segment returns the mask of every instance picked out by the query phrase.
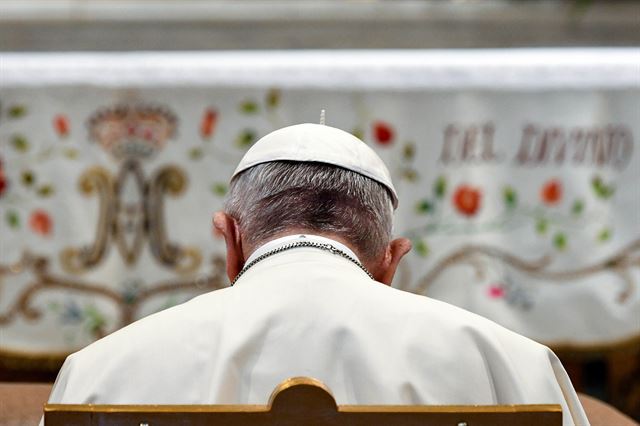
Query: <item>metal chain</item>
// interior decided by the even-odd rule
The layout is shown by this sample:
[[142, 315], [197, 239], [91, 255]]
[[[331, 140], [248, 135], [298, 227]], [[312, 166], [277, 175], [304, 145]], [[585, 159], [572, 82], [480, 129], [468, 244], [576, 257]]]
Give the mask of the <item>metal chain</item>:
[[291, 249], [305, 247], [316, 248], [327, 251], [333, 254], [338, 255], [354, 263], [368, 275], [372, 279], [374, 279], [372, 275], [360, 262], [341, 250], [330, 244], [305, 241], [300, 241], [298, 242], [290, 243], [267, 252], [261, 255], [243, 267], [243, 268], [235, 278], [231, 284], [233, 286], [246, 271], [259, 262], [271, 256]]

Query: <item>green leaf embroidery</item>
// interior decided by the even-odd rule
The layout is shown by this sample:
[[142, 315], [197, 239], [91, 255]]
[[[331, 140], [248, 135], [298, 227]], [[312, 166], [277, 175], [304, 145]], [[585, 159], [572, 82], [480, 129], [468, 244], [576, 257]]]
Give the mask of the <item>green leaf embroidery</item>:
[[416, 170], [410, 168], [403, 170], [403, 177], [410, 182], [415, 182], [418, 178], [418, 174]]
[[36, 181], [36, 175], [30, 170], [26, 170], [21, 173], [21, 181], [25, 186], [29, 186], [33, 185]]
[[196, 147], [189, 150], [189, 156], [191, 160], [198, 160], [202, 158], [204, 154], [201, 148]]
[[427, 257], [430, 253], [430, 249], [426, 242], [422, 240], [416, 240], [413, 245], [414, 249], [419, 256], [423, 257]]
[[256, 102], [255, 102], [251, 100], [247, 100], [247, 101], [242, 102], [240, 106], [240, 111], [245, 114], [253, 114], [257, 113], [259, 108]]
[[571, 208], [571, 211], [573, 215], [578, 216], [584, 211], [584, 201], [581, 199], [576, 199], [573, 204]]
[[280, 90], [276, 89], [270, 89], [266, 96], [266, 104], [268, 108], [272, 109], [278, 107], [280, 103], [281, 98], [281, 94]]
[[434, 193], [437, 198], [443, 198], [446, 193], [447, 189], [447, 182], [445, 177], [441, 175], [437, 179], [434, 184], [433, 191], [434, 189]]
[[25, 106], [23, 105], [13, 105], [9, 107], [8, 114], [10, 118], [16, 119], [22, 117], [26, 114], [27, 111]]
[[106, 320], [103, 314], [94, 307], [92, 306], [87, 306], [84, 310], [84, 314], [86, 322], [86, 326], [89, 331], [90, 332], [95, 335], [99, 335], [102, 334], [103, 329], [106, 324]]
[[20, 152], [25, 152], [29, 150], [30, 146], [29, 142], [28, 141], [24, 136], [20, 135], [14, 135], [11, 142], [14, 149], [15, 149]]
[[51, 196], [55, 192], [54, 187], [50, 184], [46, 184], [41, 186], [37, 189], [37, 194], [42, 197], [47, 197]]
[[404, 160], [408, 161], [412, 160], [415, 156], [415, 144], [412, 142], [407, 142], [403, 147], [403, 156]]
[[546, 233], [548, 229], [548, 221], [544, 218], [539, 218], [536, 223], [536, 231], [537, 233], [542, 235], [546, 234]]
[[226, 195], [228, 189], [226, 184], [222, 183], [215, 183], [211, 186], [211, 190], [215, 195], [219, 196], [223, 196]]
[[431, 213], [434, 209], [434, 206], [431, 201], [430, 201], [426, 199], [425, 200], [419, 201], [416, 205], [416, 211], [420, 214], [427, 214]]
[[14, 229], [19, 227], [20, 225], [20, 217], [17, 212], [13, 210], [10, 210], [6, 212], [5, 219], [10, 228]]
[[63, 153], [67, 158], [72, 159], [72, 160], [77, 158], [79, 153], [77, 149], [75, 148], [73, 148], [69, 147], [71, 148], [66, 148], [63, 152]]
[[593, 191], [598, 198], [603, 199], [609, 199], [615, 192], [615, 185], [611, 184], [605, 184], [600, 176], [596, 175], [591, 182]]
[[159, 311], [162, 310], [167, 309], [174, 306], [178, 304], [179, 302], [178, 298], [174, 295], [168, 297], [165, 302], [160, 308]]
[[512, 209], [516, 207], [517, 205], [517, 194], [515, 190], [510, 186], [506, 186], [503, 191], [503, 196], [504, 202], [507, 208]]
[[597, 240], [602, 243], [608, 241], [611, 239], [612, 233], [611, 229], [607, 228], [604, 228], [598, 233]]
[[567, 248], [568, 242], [567, 236], [564, 233], [560, 232], [556, 234], [555, 235], [553, 239], [553, 243], [556, 248], [561, 251], [565, 250]]
[[238, 147], [245, 148], [251, 145], [255, 142], [256, 138], [256, 134], [253, 130], [249, 129], [245, 129], [237, 136], [235, 142]]
[[50, 301], [47, 305], [49, 310], [52, 312], [57, 313], [58, 313], [61, 311], [62, 307], [60, 303], [56, 301]]

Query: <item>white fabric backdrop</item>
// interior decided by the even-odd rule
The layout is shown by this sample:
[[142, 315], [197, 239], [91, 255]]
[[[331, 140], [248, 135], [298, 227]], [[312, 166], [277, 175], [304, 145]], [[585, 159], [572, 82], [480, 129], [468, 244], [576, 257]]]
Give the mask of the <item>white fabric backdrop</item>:
[[0, 95], [0, 350], [16, 353], [62, 353], [71, 351], [135, 319], [226, 284], [221, 265], [223, 246], [210, 232], [210, 215], [220, 207], [229, 176], [253, 140], [282, 125], [317, 121], [321, 107], [327, 109], [327, 123], [353, 132], [372, 145], [390, 167], [400, 196], [395, 233], [410, 237], [415, 244], [393, 285], [457, 304], [546, 344], [587, 349], [636, 340], [640, 330], [640, 198], [637, 184], [640, 173], [636, 139], [640, 131], [640, 49], [506, 51], [270, 52], [79, 54], [0, 54], [2, 87]]

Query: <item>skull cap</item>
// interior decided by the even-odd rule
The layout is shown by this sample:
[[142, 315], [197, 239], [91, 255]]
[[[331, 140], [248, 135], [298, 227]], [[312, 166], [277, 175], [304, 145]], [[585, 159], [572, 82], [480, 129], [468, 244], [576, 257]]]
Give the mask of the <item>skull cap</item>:
[[369, 178], [385, 186], [391, 194], [393, 207], [397, 208], [398, 198], [388, 170], [381, 158], [368, 145], [352, 134], [339, 129], [321, 124], [304, 123], [285, 127], [274, 131], [261, 138], [247, 151], [234, 172], [232, 178], [244, 171], [256, 165], [274, 161], [319, 162], [336, 166], [353, 171]]

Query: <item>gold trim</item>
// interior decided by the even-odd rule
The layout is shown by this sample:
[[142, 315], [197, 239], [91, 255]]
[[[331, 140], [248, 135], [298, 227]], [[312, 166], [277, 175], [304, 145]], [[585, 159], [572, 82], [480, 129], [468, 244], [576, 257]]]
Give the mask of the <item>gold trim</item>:
[[562, 409], [560, 405], [556, 404], [519, 404], [517, 405], [427, 405], [423, 406], [397, 405], [342, 405], [338, 406], [338, 411], [343, 412], [360, 413], [367, 412], [371, 413], [388, 412], [395, 412], [410, 413], [414, 412], [427, 413], [457, 413], [461, 412], [468, 413], [501, 413], [544, 412], [561, 413]]
[[[563, 408], [557, 404], [521, 404], [517, 405], [338, 405], [338, 413], [379, 413], [386, 412], [409, 413], [517, 413], [527, 412], [536, 413], [540, 412], [561, 413]], [[178, 405], [111, 405], [89, 404], [52, 404], [46, 403], [44, 407], [44, 413], [75, 411], [73, 412], [92, 413], [98, 412], [105, 413], [173, 413], [177, 412], [184, 413], [209, 413], [232, 412], [270, 412], [270, 405]]]
[[[116, 177], [103, 167], [98, 166], [87, 169], [80, 177], [78, 185], [81, 192], [86, 196], [97, 193], [99, 204], [99, 214], [94, 240], [90, 245], [83, 247], [66, 247], [60, 254], [60, 261], [64, 271], [74, 274], [81, 274], [98, 265], [103, 261], [110, 247], [110, 241], [127, 265], [134, 265], [138, 260], [146, 239], [154, 257], [162, 264], [182, 275], [194, 274], [202, 264], [202, 255], [197, 247], [182, 247], [168, 240], [165, 223], [164, 200], [166, 195], [174, 197], [182, 194], [188, 188], [188, 177], [177, 165], [167, 165], [157, 171], [147, 180], [140, 162], [134, 158], [128, 158], [122, 165]], [[135, 219], [133, 240], [129, 241], [126, 237], [127, 224], [123, 220], [122, 191], [129, 179], [133, 179], [140, 198], [141, 210]]]
[[78, 184], [79, 189], [86, 197], [96, 192], [98, 196], [99, 206], [99, 214], [96, 226], [94, 243], [80, 248], [70, 247], [66, 248], [60, 253], [59, 258], [63, 270], [73, 274], [80, 274], [101, 263], [108, 249], [108, 241], [110, 228], [113, 221], [114, 211], [113, 194], [114, 180], [108, 170], [100, 166], [94, 166], [85, 171], [80, 177]]
[[299, 376], [287, 379], [279, 384], [272, 393], [269, 398], [267, 408], [272, 408], [277, 404], [277, 400], [284, 398], [284, 393], [288, 391], [299, 392], [304, 388], [310, 388], [315, 391], [320, 393], [320, 398], [325, 397], [327, 404], [337, 410], [338, 406], [329, 388], [324, 383], [317, 379], [310, 377]]
[[292, 424], [305, 424], [315, 418], [322, 424], [350, 425], [356, 421], [360, 424], [386, 424], [390, 421], [403, 424], [410, 420], [413, 425], [419, 420], [430, 420], [429, 425], [442, 424], [442, 420], [460, 422], [461, 416], [470, 423], [488, 425], [502, 419], [501, 424], [513, 424], [519, 420], [529, 425], [544, 423], [562, 425], [562, 407], [557, 404], [513, 405], [401, 405], [337, 405], [329, 389], [318, 380], [307, 377], [296, 377], [286, 380], [276, 387], [267, 405], [104, 405], [82, 404], [78, 405], [44, 404], [45, 421], [61, 425], [67, 424], [71, 418], [75, 423], [97, 421], [107, 422], [119, 419], [118, 423], [140, 423], [141, 417], [151, 422], [180, 418], [212, 422], [218, 421], [230, 424], [278, 425], [286, 422]]
[[164, 413], [171, 412], [194, 413], [223, 412], [230, 411], [255, 412], [268, 412], [270, 407], [263, 405], [163, 405], [111, 405], [89, 404], [47, 404], [44, 405], [44, 413], [73, 411], [87, 413], [101, 412], [112, 413], [118, 412], [123, 413]]
[[148, 228], [147, 235], [151, 252], [160, 263], [171, 268], [180, 274], [190, 274], [198, 270], [202, 261], [202, 256], [199, 249], [195, 247], [183, 247], [169, 241], [165, 224], [165, 209], [164, 204], [165, 194], [175, 197], [183, 193], [188, 186], [188, 178], [177, 165], [166, 165], [155, 172], [148, 181], [148, 191], [145, 201], [145, 214], [148, 221]]
[[[540, 412], [561, 413], [563, 408], [558, 404], [516, 404], [494, 405], [337, 405], [329, 388], [322, 381], [309, 377], [302, 376], [287, 379], [276, 386], [271, 395], [267, 405], [217, 404], [199, 405], [121, 404], [45, 404], [44, 409], [45, 413], [72, 411], [76, 412], [137, 413], [206, 413], [235, 412], [270, 412], [284, 397], [286, 405], [295, 405], [300, 401], [305, 405], [323, 405], [340, 413], [379, 413], [384, 412], [407, 413], [519, 413], [524, 412], [535, 413]], [[290, 393], [294, 398], [288, 398]], [[309, 394], [310, 389], [313, 393]]]
[[295, 376], [297, 377], [292, 377], [285, 380], [276, 386], [269, 399], [269, 402], [273, 400], [277, 394], [295, 386], [310, 386], [322, 389], [325, 392], [333, 397], [333, 395], [329, 388], [321, 381], [312, 377], [304, 376]]

